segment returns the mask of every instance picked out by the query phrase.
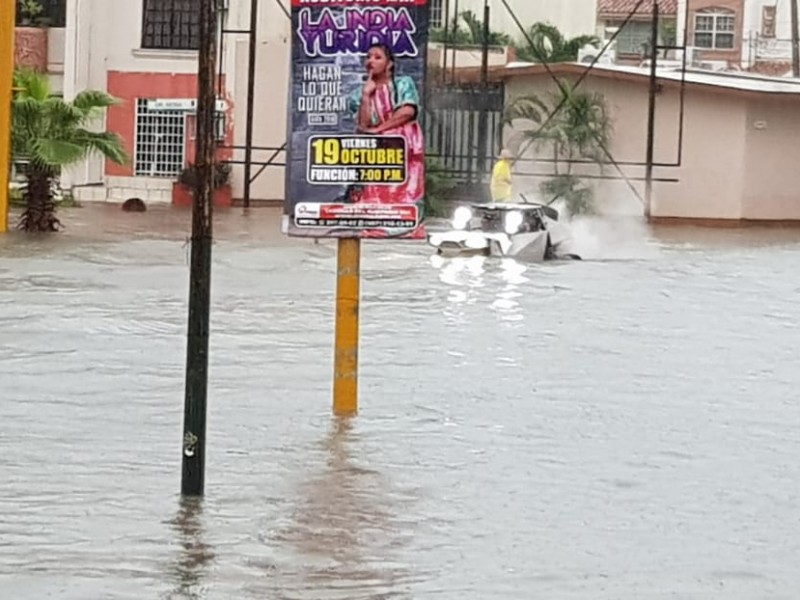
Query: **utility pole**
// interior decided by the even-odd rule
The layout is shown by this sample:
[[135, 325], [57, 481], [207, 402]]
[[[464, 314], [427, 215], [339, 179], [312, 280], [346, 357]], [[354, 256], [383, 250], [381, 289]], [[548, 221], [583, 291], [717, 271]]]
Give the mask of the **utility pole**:
[[11, 127], [11, 112], [14, 60], [14, 35], [16, 0], [0, 0], [0, 233], [5, 233], [8, 227], [9, 201], [9, 186]]
[[451, 84], [455, 82], [458, 45], [458, 38], [457, 36], [459, 29], [458, 23], [460, 18], [459, 7], [459, 0], [455, 0], [454, 14], [453, 19], [453, 33], [452, 56]]
[[256, 58], [257, 46], [258, 12], [259, 0], [251, 0], [250, 15], [249, 48], [246, 126], [246, 134], [243, 201], [245, 210], [250, 207], [252, 175], [252, 153], [254, 118], [254, 107]]
[[792, 53], [793, 77], [798, 78], [800, 77], [800, 28], [798, 14], [798, 0], [790, 0], [791, 12], [791, 21], [792, 31], [791, 35], [792, 45]]
[[216, 0], [199, 0], [199, 33], [196, 154], [195, 161], [199, 178], [193, 200], [189, 303], [182, 464], [182, 495], [187, 496], [203, 496], [204, 490], [208, 372], [208, 362], [213, 201], [212, 201], [215, 158], [215, 79], [217, 23]]
[[654, 153], [655, 115], [657, 88], [657, 79], [656, 75], [658, 47], [659, 21], [659, 11], [658, 2], [654, 0], [653, 5], [651, 36], [649, 100], [648, 115], [646, 162], [645, 216], [649, 220], [651, 216], [652, 204], [652, 181]]
[[488, 114], [487, 110], [488, 94], [488, 54], [490, 30], [490, 11], [488, 0], [484, 0], [482, 39], [481, 80], [482, 93], [478, 127], [478, 142], [479, 146], [478, 157], [479, 179], [482, 183], [486, 172], [486, 160], [488, 140]]
[[446, 83], [447, 64], [448, 56], [448, 50], [450, 43], [449, 41], [451, 33], [450, 26], [450, 0], [445, 0], [444, 11], [444, 42], [442, 50], [443, 57], [442, 70], [440, 77], [440, 86]]

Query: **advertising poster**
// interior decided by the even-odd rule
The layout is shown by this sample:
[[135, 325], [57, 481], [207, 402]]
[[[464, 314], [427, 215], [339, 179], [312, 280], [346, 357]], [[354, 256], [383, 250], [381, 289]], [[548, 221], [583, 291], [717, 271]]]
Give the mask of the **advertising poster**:
[[284, 232], [291, 236], [424, 239], [425, 145], [421, 122], [427, 54], [428, 28], [428, 0], [292, 0], [292, 43], [291, 86], [288, 118], [290, 141], [287, 156]]

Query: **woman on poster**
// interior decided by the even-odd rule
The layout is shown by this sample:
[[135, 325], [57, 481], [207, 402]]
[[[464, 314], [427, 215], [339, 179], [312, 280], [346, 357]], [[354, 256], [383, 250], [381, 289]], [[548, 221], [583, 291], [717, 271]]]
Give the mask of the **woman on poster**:
[[418, 120], [419, 112], [419, 94], [414, 81], [410, 76], [395, 76], [395, 58], [391, 49], [383, 44], [373, 44], [368, 51], [365, 62], [367, 78], [363, 86], [355, 90], [350, 98], [349, 108], [355, 119], [357, 132], [378, 135], [400, 135], [406, 139], [406, 182], [396, 185], [364, 185], [356, 192], [357, 202], [368, 204], [417, 204], [421, 216], [424, 208], [425, 178], [424, 155], [425, 146], [423, 132]]

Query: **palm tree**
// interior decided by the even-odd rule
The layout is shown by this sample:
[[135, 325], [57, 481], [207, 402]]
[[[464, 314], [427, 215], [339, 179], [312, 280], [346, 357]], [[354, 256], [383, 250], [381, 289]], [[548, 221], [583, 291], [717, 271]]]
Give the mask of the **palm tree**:
[[600, 44], [599, 37], [592, 35], [583, 35], [568, 39], [562, 34], [556, 26], [547, 23], [537, 22], [529, 28], [523, 41], [517, 48], [517, 55], [522, 61], [552, 63], [577, 61], [580, 49], [588, 44], [597, 48]]
[[19, 70], [14, 73], [15, 94], [12, 104], [12, 152], [15, 160], [23, 163], [26, 186], [23, 195], [26, 207], [19, 224], [20, 229], [31, 232], [58, 231], [61, 222], [56, 218], [53, 194], [54, 184], [62, 168], [78, 162], [96, 151], [116, 163], [122, 164], [128, 161], [121, 139], [114, 133], [89, 131], [86, 127], [106, 109], [116, 103], [116, 99], [101, 91], [89, 90], [79, 93], [70, 103], [52, 93], [48, 76], [34, 71]]
[[[483, 22], [474, 12], [468, 10], [462, 12], [454, 18], [447, 32], [442, 28], [432, 30], [430, 38], [432, 42], [446, 43], [458, 46], [482, 46], [484, 37]], [[511, 38], [503, 33], [489, 30], [487, 46], [505, 46], [511, 44]], [[464, 27], [458, 23], [463, 20]]]
[[503, 123], [512, 127], [524, 121], [518, 133], [525, 142], [551, 154], [553, 158], [554, 176], [542, 183], [541, 191], [551, 197], [551, 203], [559, 198], [564, 200], [571, 214], [591, 213], [594, 209], [592, 192], [573, 171], [574, 164], [588, 162], [596, 164], [602, 168], [605, 163], [605, 150], [608, 146], [612, 132], [612, 124], [607, 112], [606, 102], [601, 94], [578, 91], [571, 82], [561, 79], [559, 90], [548, 95], [547, 102], [535, 94], [517, 97], [504, 108]]

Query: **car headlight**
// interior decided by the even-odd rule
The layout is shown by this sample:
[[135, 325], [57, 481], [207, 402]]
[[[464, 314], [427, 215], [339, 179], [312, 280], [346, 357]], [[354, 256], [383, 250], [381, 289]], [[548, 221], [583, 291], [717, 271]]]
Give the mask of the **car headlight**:
[[517, 211], [511, 211], [506, 214], [504, 224], [504, 229], [507, 234], [512, 235], [518, 232], [523, 222], [523, 216], [521, 212]]
[[465, 229], [471, 220], [473, 215], [472, 211], [470, 208], [462, 206], [457, 208], [454, 212], [452, 223], [454, 228], [460, 230]]

